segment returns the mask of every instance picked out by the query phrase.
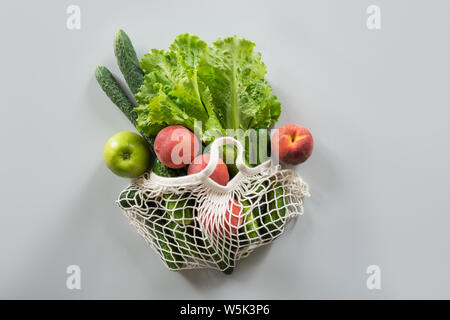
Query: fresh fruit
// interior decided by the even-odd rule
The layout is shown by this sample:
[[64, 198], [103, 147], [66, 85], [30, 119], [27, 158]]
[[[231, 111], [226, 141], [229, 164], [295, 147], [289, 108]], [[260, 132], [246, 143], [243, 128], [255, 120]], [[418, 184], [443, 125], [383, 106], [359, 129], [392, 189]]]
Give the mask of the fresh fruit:
[[242, 206], [235, 200], [231, 201], [229, 201], [227, 208], [225, 212], [224, 223], [224, 229], [226, 233], [229, 232], [232, 234], [236, 234], [243, 221], [243, 213]]
[[[230, 173], [230, 178], [234, 177], [238, 172], [237, 165], [236, 167], [237, 150], [235, 146], [228, 144], [219, 147], [219, 157], [227, 164], [229, 175]], [[212, 144], [208, 144], [210, 145], [207, 145], [203, 152], [204, 153], [210, 153], [210, 149]]]
[[146, 141], [145, 141], [143, 137], [133, 132], [127, 131], [122, 131], [112, 136], [105, 144], [103, 154], [103, 158], [106, 165], [112, 172], [121, 177], [134, 178], [144, 173], [149, 167], [151, 159], [151, 152]]
[[230, 237], [231, 235], [236, 234], [238, 230], [243, 223], [244, 213], [240, 204], [235, 200], [229, 200], [229, 201], [225, 209], [221, 212], [215, 211], [218, 209], [208, 206], [202, 207], [199, 211], [200, 222], [202, 223], [204, 228], [208, 229], [212, 234], [220, 238], [226, 237]]
[[[214, 181], [219, 184], [224, 186], [228, 184], [229, 179], [229, 175], [228, 171], [227, 166], [223, 161], [223, 160], [219, 158], [216, 168], [213, 172], [209, 177]], [[206, 167], [210, 160], [210, 156], [208, 153], [197, 156], [189, 166], [188, 169], [188, 175], [194, 174], [200, 172]]]
[[307, 160], [312, 153], [314, 144], [312, 136], [308, 129], [292, 124], [286, 124], [278, 129], [275, 133], [272, 140], [272, 146], [273, 150], [278, 156], [281, 161], [288, 164], [297, 165]]
[[164, 128], [160, 131], [156, 137], [154, 144], [154, 149], [157, 157], [164, 165], [170, 168], [181, 168], [191, 163], [200, 150], [200, 145], [196, 136], [189, 130], [182, 126], [175, 125]]

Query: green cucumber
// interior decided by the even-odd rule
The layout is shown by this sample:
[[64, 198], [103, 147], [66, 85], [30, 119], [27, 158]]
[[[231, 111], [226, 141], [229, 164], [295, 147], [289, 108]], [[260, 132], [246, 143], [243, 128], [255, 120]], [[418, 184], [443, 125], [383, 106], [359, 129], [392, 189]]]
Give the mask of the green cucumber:
[[258, 238], [259, 236], [258, 230], [259, 226], [258, 222], [253, 211], [250, 211], [247, 215], [245, 222], [245, 229], [247, 237], [250, 239]]
[[234, 270], [235, 251], [232, 247], [231, 249], [231, 243], [229, 248], [226, 248], [225, 246], [226, 243], [223, 243], [220, 239], [219, 241], [221, 245], [225, 247], [224, 250], [226, 256], [230, 256], [230, 260], [229, 260], [227, 265], [229, 265], [231, 261], [233, 262], [233, 266], [230, 266], [226, 268], [226, 269], [222, 271], [223, 273], [228, 275], [232, 273]]
[[109, 70], [103, 66], [97, 66], [95, 70], [95, 75], [98, 82], [102, 89], [111, 100], [127, 117], [132, 123], [136, 126], [137, 113], [133, 111], [134, 106], [130, 99]]
[[[133, 110], [135, 106], [109, 70], [103, 66], [97, 66], [95, 70], [95, 76], [97, 81], [102, 89], [110, 99], [125, 115], [134, 126], [136, 126], [136, 122], [137, 116], [136, 112]], [[153, 151], [154, 137], [149, 137], [143, 134], [141, 134], [143, 137], [151, 147], [152, 153]]]
[[[167, 220], [161, 217], [157, 220], [158, 215], [153, 214], [146, 222], [151, 229], [156, 231], [154, 233], [157, 239], [158, 244], [161, 249], [160, 252], [162, 255], [164, 260], [169, 268], [173, 271], [178, 271], [184, 264], [180, 261], [184, 261], [180, 251], [174, 242], [174, 237], [171, 231], [167, 229]], [[165, 230], [162, 229], [165, 228]]]
[[247, 213], [248, 210], [250, 206], [250, 202], [247, 200], [243, 200], [242, 203], [244, 209], [243, 210], [243, 214], [246, 215], [245, 221], [241, 227], [240, 226], [241, 230], [240, 240], [243, 240], [248, 242], [247, 240], [257, 239], [259, 236], [258, 228], [259, 230], [259, 225], [257, 217], [258, 215], [257, 208], [255, 208], [249, 212]]
[[268, 201], [268, 213], [263, 216], [263, 221], [265, 226], [270, 233], [269, 237], [275, 237], [281, 233], [279, 229], [283, 224], [282, 218], [286, 215], [286, 210], [284, 207], [284, 192], [280, 184], [276, 182], [271, 188], [271, 190], [267, 197]]
[[168, 224], [168, 226], [171, 230], [174, 236], [174, 241], [179, 245], [180, 249], [185, 255], [194, 256], [196, 251], [198, 250], [193, 244], [194, 242], [191, 235], [186, 228], [182, 227], [171, 220]]
[[[173, 221], [169, 221], [166, 226], [170, 230], [166, 230], [166, 233], [170, 233], [170, 236], [165, 239], [170, 241], [172, 245], [177, 244], [183, 254], [191, 255], [191, 251], [196, 249], [188, 245], [194, 242], [189, 235], [185, 232], [186, 229], [183, 224], [181, 226]], [[193, 218], [193, 212], [192, 208], [181, 209], [184, 207], [183, 202], [186, 202], [177, 200], [183, 195], [171, 194], [164, 194], [163, 198], [166, 202], [166, 206], [170, 211], [165, 212], [164, 215], [171, 214], [177, 221], [187, 217], [188, 219], [182, 220], [185, 224], [189, 224]], [[159, 159], [155, 158], [153, 165], [153, 172], [158, 175], [164, 177], [175, 177], [179, 175], [179, 170], [170, 168], [162, 164]], [[167, 218], [165, 219], [169, 220], [171, 219]], [[178, 253], [179, 251], [177, 247]]]
[[197, 223], [199, 223], [195, 220], [196, 225], [194, 227], [194, 235], [193, 239], [194, 241], [194, 245], [198, 250], [200, 255], [204, 260], [209, 261], [213, 260], [213, 261], [219, 268], [223, 273], [228, 275], [232, 273], [235, 267], [229, 267], [223, 260], [220, 255], [216, 252], [211, 244], [208, 239], [204, 238]]
[[161, 163], [161, 161], [157, 158], [156, 157], [153, 163], [153, 172], [158, 175], [164, 177], [175, 177], [185, 175], [185, 168], [175, 169], [170, 168]]
[[[154, 233], [160, 252], [167, 265], [170, 269], [175, 271], [180, 269], [183, 265], [180, 261], [184, 260], [177, 246], [171, 241], [173, 237], [171, 230], [166, 229], [163, 233], [163, 228], [167, 224], [166, 219], [163, 218], [163, 214], [160, 210], [154, 209], [149, 209], [153, 212], [148, 211], [148, 218], [146, 218], [145, 223]], [[142, 207], [142, 199], [140, 194], [135, 194], [139, 191], [131, 189], [127, 189], [122, 191], [119, 197], [118, 203], [122, 208], [127, 209], [134, 207]]]
[[125, 209], [126, 209], [130, 208], [134, 206], [138, 207], [142, 205], [142, 199], [139, 193], [137, 195], [138, 190], [130, 189], [126, 189], [120, 193], [118, 202], [121, 207]]
[[254, 223], [255, 230], [259, 236], [265, 239], [270, 238], [269, 230], [266, 226], [264, 221], [264, 217], [266, 216], [268, 209], [268, 202], [269, 202], [267, 193], [268, 187], [268, 181], [262, 181], [256, 191], [257, 194], [263, 192], [263, 197], [262, 195], [261, 199], [257, 201], [263, 203], [256, 205], [252, 212], [253, 217], [248, 217], [248, 219], [255, 219], [255, 225]]
[[140, 68], [139, 61], [134, 48], [131, 41], [128, 36], [124, 31], [120, 29], [117, 33], [114, 40], [114, 51], [117, 61], [119, 67], [123, 75], [128, 86], [133, 94], [136, 94], [144, 81], [144, 71]]
[[229, 275], [233, 273], [234, 269], [234, 267], [229, 267], [221, 272], [225, 273], [223, 274]]
[[188, 194], [186, 193], [184, 194], [164, 194], [163, 197], [165, 200], [165, 205], [168, 210], [168, 213], [170, 213], [178, 224], [185, 225], [189, 225], [192, 221], [194, 217], [193, 210], [192, 206], [193, 200], [180, 200], [180, 198], [185, 198]]
[[[168, 211], [179, 224], [183, 225], [187, 225], [191, 223], [194, 216], [192, 205], [193, 205], [193, 200], [180, 200], [180, 198], [188, 196], [186, 194], [164, 194], [163, 197], [165, 200], [165, 205]], [[153, 172], [158, 175], [164, 177], [174, 177], [178, 176], [180, 172], [179, 169], [172, 169], [162, 164], [160, 160], [156, 158], [153, 164]], [[188, 206], [186, 208], [186, 201]]]

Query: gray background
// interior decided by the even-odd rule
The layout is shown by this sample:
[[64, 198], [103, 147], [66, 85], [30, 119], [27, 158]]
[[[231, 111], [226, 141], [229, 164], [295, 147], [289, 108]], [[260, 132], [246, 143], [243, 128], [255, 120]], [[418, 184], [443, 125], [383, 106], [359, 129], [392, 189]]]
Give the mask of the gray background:
[[[3, 31], [0, 55], [2, 99], [0, 110], [1, 163], [0, 282], [0, 298], [145, 298], [158, 299], [291, 298], [450, 298], [449, 215], [449, 142], [450, 70], [449, 21], [450, 3], [446, 1], [390, 1], [384, 0], [322, 1], [13, 1], [1, 1], [0, 26]], [[129, 224], [113, 201], [128, 182], [109, 173], [102, 161], [102, 147], [110, 136], [119, 130], [134, 130], [127, 120], [106, 97], [95, 81], [93, 71], [96, 64], [104, 64], [119, 76], [112, 48], [114, 33], [123, 27], [132, 39], [140, 57], [151, 48], [167, 48], [177, 34], [191, 32], [210, 42], [220, 37], [236, 34], [254, 41], [268, 68], [268, 78], [282, 103], [283, 111], [277, 126], [292, 122], [309, 127], [315, 139], [315, 150], [310, 160], [296, 169], [310, 185], [312, 197], [305, 202], [305, 215], [289, 225], [287, 232], [272, 245], [262, 248], [240, 263], [232, 277], [213, 271], [169, 272]], [[382, 30], [371, 31], [366, 28], [366, 9], [371, 3], [381, 6]], [[66, 290], [66, 266], [78, 264], [82, 271], [82, 290]], [[373, 264], [380, 266], [382, 273], [382, 290], [368, 290], [366, 286], [366, 267]], [[70, 31], [66, 27], [66, 8], [70, 3], [81, 6], [81, 30]]]

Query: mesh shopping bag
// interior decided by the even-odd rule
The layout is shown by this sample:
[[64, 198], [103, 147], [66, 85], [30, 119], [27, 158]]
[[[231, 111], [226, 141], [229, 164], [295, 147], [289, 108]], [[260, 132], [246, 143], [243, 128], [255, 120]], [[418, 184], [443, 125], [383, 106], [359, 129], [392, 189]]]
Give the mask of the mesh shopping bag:
[[[247, 256], [256, 248], [269, 243], [281, 235], [288, 220], [303, 213], [303, 198], [309, 195], [308, 186], [295, 171], [283, 169], [269, 160], [256, 167], [248, 167], [243, 160], [243, 148], [239, 141], [229, 137], [215, 139], [210, 150], [211, 156], [209, 163], [202, 171], [191, 175], [171, 178], [159, 176], [152, 172], [148, 172], [132, 181], [128, 187], [122, 191], [117, 202], [131, 223], [157, 253], [168, 268], [174, 270], [200, 268], [210, 268], [228, 272], [232, 271], [237, 261]], [[227, 186], [220, 185], [209, 178], [216, 166], [219, 158], [219, 147], [226, 144], [236, 145], [238, 153], [235, 166], [240, 170]]]

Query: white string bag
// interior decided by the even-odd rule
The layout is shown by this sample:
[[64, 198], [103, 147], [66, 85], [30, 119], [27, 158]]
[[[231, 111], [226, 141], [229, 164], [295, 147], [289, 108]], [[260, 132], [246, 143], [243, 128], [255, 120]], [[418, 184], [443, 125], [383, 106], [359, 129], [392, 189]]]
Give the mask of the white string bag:
[[[255, 248], [270, 243], [283, 232], [286, 222], [292, 217], [303, 214], [303, 198], [309, 196], [308, 186], [294, 170], [284, 170], [278, 165], [274, 166], [269, 160], [254, 168], [248, 167], [243, 160], [243, 147], [236, 139], [228, 137], [217, 138], [212, 144], [209, 164], [201, 171], [191, 175], [171, 178], [159, 176], [152, 172], [148, 172], [137, 178], [121, 193], [117, 202], [138, 232], [159, 255], [167, 267], [172, 270], [200, 268], [210, 268], [228, 272], [232, 271], [236, 261], [249, 255]], [[239, 152], [235, 163], [239, 171], [227, 186], [220, 185], [209, 178], [216, 167], [219, 157], [219, 147], [226, 144], [234, 144]]]

